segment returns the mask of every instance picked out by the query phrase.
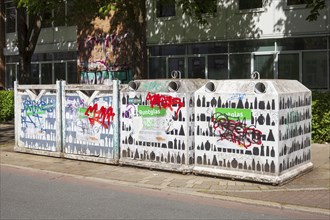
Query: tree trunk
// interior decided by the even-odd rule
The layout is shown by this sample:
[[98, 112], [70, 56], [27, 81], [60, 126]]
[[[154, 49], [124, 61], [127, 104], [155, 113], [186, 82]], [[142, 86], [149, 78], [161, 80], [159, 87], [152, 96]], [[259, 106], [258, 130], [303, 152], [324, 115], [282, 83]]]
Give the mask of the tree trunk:
[[0, 0], [0, 89], [3, 88], [5, 88], [5, 57], [3, 52], [5, 47], [5, 7], [4, 0]]
[[18, 48], [20, 60], [20, 73], [19, 82], [22, 84], [29, 84], [32, 82], [30, 73], [31, 71], [31, 62], [32, 56], [35, 50], [39, 35], [41, 31], [41, 22], [42, 18], [41, 14], [29, 14], [30, 18], [29, 21], [31, 22], [28, 27], [27, 21], [26, 10], [24, 7], [17, 7], [17, 28], [18, 44]]
[[19, 82], [21, 83], [19, 84], [30, 84], [32, 83], [31, 79], [30, 75], [31, 77], [30, 71], [31, 73], [31, 60], [32, 56], [21, 56], [21, 53], [20, 56], [20, 73], [21, 73]]
[[130, 18], [128, 19], [123, 18], [122, 23], [123, 21], [123, 27], [128, 29], [131, 33], [131, 40], [130, 57], [132, 64], [132, 68], [134, 75], [134, 79], [139, 79], [147, 77], [146, 72], [147, 74], [147, 60], [146, 37], [146, 8], [145, 1], [141, 0], [136, 0], [134, 1], [130, 1], [130, 3], [127, 3], [127, 16]]

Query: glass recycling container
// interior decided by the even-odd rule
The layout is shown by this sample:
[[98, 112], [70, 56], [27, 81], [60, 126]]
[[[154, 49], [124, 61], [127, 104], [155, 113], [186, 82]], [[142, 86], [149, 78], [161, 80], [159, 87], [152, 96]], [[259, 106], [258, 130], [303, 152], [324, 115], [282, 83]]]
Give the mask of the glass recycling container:
[[275, 184], [280, 184], [312, 168], [311, 157], [311, 104], [312, 100], [311, 91], [299, 82], [295, 80], [268, 80], [253, 79], [249, 80], [216, 80], [207, 82], [195, 92], [195, 128], [194, 132], [195, 144], [195, 160], [194, 173], [225, 177], [236, 179], [242, 179]]

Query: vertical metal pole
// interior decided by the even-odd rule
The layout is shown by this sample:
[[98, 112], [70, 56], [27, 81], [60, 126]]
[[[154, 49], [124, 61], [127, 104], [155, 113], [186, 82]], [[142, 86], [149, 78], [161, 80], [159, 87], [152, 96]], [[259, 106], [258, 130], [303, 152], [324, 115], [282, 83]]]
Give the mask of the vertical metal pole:
[[119, 106], [119, 80], [113, 80], [113, 107], [115, 115], [113, 123], [114, 123], [114, 135], [113, 142], [114, 140], [113, 147], [114, 160], [117, 162], [118, 162], [119, 158], [119, 151], [120, 153], [119, 146], [119, 119], [120, 115]]
[[65, 95], [66, 81], [61, 81], [60, 88], [61, 103], [60, 104], [61, 121], [61, 152], [64, 153], [65, 145], [65, 139], [66, 135], [65, 126]]
[[19, 116], [20, 110], [18, 100], [19, 100], [18, 95], [18, 81], [15, 81], [14, 84], [14, 116], [15, 128], [14, 126], [15, 132], [15, 147], [19, 146], [18, 145], [18, 137], [19, 137], [18, 133], [20, 126], [19, 128], [20, 122], [20, 114]]
[[61, 127], [61, 81], [56, 81], [56, 147], [55, 151], [60, 153], [61, 151], [62, 140]]

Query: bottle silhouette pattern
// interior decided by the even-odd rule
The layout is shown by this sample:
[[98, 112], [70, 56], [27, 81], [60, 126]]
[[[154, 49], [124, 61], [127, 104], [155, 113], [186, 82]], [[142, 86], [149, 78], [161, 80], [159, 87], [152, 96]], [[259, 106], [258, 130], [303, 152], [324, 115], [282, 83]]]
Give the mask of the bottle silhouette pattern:
[[[275, 173], [275, 164], [273, 159], [275, 156], [275, 150], [271, 143], [266, 143], [263, 147], [259, 146], [253, 146], [248, 150], [240, 150], [225, 148], [222, 150], [229, 154], [238, 154], [257, 155], [265, 157], [268, 159], [258, 161], [254, 159], [252, 161], [239, 161], [235, 158], [229, 159], [225, 159], [217, 158], [216, 154], [212, 154], [211, 151], [221, 152], [221, 147], [217, 147], [211, 143], [211, 139], [206, 140], [195, 147], [210, 152], [210, 153], [195, 157], [198, 164], [217, 166], [223, 166], [229, 169], [235, 169], [256, 170], [260, 172], [266, 172]], [[213, 108], [220, 107], [250, 109], [255, 109], [266, 110], [253, 117], [253, 111], [251, 111], [251, 123], [257, 126], [274, 126], [275, 123], [268, 110], [275, 110], [275, 108], [284, 108], [295, 107], [307, 103], [309, 99], [303, 99], [296, 101], [291, 98], [279, 99], [280, 103], [275, 104], [275, 99], [264, 101], [254, 98], [254, 102], [247, 98], [244, 100], [240, 99], [236, 102], [228, 101], [224, 104], [220, 96], [216, 97], [207, 98], [201, 95], [196, 101], [196, 106], [201, 107], [209, 106]], [[296, 115], [285, 115], [283, 121], [281, 118], [277, 121], [281, 124], [295, 123], [310, 117], [310, 113], [308, 109], [301, 113]], [[154, 160], [164, 161], [178, 163], [184, 163], [184, 157], [179, 154], [168, 153], [167, 157], [163, 155], [157, 156], [158, 157], [149, 155], [149, 158], [154, 158]], [[281, 169], [282, 171], [301, 163], [308, 158], [308, 154], [304, 152], [303, 156], [294, 158], [280, 162]], [[284, 134], [287, 138], [296, 136], [310, 129], [308, 125], [298, 125], [287, 132], [283, 132], [275, 135], [281, 138]], [[179, 139], [173, 139], [165, 144], [160, 144], [161, 148], [170, 148], [172, 144], [172, 149], [185, 150], [185, 142]], [[199, 134], [196, 135], [211, 136], [214, 134], [212, 125], [206, 128], [197, 125], [195, 132]], [[294, 144], [287, 146], [286, 155], [303, 148], [305, 142], [308, 147], [308, 140], [303, 139], [298, 144]], [[273, 129], [269, 129], [265, 136], [264, 141], [270, 142], [275, 140]], [[196, 113], [196, 119], [203, 122], [208, 121], [207, 116], [204, 111]], [[185, 135], [182, 123], [177, 129], [177, 135]], [[144, 158], [143, 154], [133, 153], [131, 153], [132, 158], [140, 159]], [[178, 117], [178, 121], [183, 121], [183, 112], [179, 112]], [[189, 135], [193, 135], [194, 131], [189, 127]], [[128, 135], [123, 142], [128, 143], [130, 139]], [[284, 146], [280, 153], [284, 155]], [[123, 96], [122, 103], [127, 103]], [[124, 124], [126, 130], [129, 127]], [[192, 102], [190, 98], [189, 105]]]

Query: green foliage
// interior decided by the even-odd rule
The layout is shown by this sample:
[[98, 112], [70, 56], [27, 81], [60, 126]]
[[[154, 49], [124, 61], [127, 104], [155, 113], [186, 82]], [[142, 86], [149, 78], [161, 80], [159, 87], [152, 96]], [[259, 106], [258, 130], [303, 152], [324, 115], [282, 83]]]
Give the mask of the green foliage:
[[185, 13], [189, 16], [197, 20], [199, 24], [203, 25], [207, 25], [209, 23], [208, 22], [205, 16], [206, 14], [215, 16], [217, 9], [217, 1], [215, 0], [201, 1], [203, 0], [176, 0], [176, 2], [177, 6], [181, 7], [184, 13]]
[[316, 21], [320, 15], [320, 13], [318, 13], [326, 7], [326, 3], [325, 0], [306, 0], [306, 8], [311, 8], [310, 13], [307, 17], [306, 20], [311, 21]]
[[330, 141], [330, 92], [323, 93], [317, 92], [313, 92], [313, 96], [312, 97], [313, 101], [312, 106], [312, 138], [314, 143], [323, 143], [327, 142], [328, 144]]
[[14, 92], [12, 91], [8, 91], [2, 90], [4, 91], [0, 91], [0, 122], [11, 120], [14, 118]]

